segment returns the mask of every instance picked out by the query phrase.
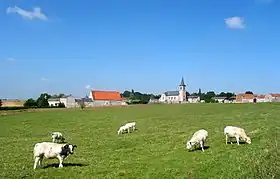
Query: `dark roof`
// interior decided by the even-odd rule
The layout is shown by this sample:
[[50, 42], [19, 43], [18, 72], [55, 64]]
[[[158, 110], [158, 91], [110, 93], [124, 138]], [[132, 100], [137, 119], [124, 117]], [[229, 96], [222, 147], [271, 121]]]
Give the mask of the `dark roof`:
[[198, 98], [200, 96], [189, 95], [191, 96], [187, 96], [187, 98]]
[[75, 99], [75, 102], [82, 102], [80, 101], [84, 100], [84, 102], [92, 102], [94, 101], [90, 98], [83, 98], [79, 99]]
[[228, 97], [213, 97], [213, 99], [226, 99]]
[[184, 83], [184, 78], [182, 77], [181, 81], [180, 86], [186, 86]]
[[164, 93], [166, 96], [178, 96], [179, 95], [179, 91], [168, 91]]

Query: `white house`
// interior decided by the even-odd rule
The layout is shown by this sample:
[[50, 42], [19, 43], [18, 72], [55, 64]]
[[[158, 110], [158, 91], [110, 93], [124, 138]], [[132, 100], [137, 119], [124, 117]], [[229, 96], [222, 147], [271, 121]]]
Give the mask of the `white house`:
[[276, 94], [270, 93], [266, 95], [265, 96], [265, 101], [268, 102], [280, 102], [280, 94]]
[[198, 96], [189, 95], [191, 96], [187, 96], [187, 101], [190, 103], [199, 103], [200, 101], [200, 97]]
[[213, 100], [217, 101], [219, 103], [224, 103], [227, 97], [213, 97]]
[[60, 98], [52, 98], [48, 99], [49, 106], [57, 106], [60, 104], [58, 103], [62, 103], [64, 104], [66, 108], [71, 108], [76, 107], [76, 105], [75, 98], [71, 95], [66, 95], [68, 96], [63, 96]]
[[185, 87], [187, 86], [184, 84], [184, 80], [182, 77], [181, 82], [179, 86], [179, 91], [167, 91], [163, 93], [159, 99], [159, 102], [162, 103], [182, 103], [187, 102], [186, 91]]

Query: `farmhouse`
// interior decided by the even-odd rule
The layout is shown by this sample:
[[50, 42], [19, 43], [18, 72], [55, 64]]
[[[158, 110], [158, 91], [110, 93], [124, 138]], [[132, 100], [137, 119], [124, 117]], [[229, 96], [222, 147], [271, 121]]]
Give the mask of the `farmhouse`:
[[265, 96], [265, 100], [268, 102], [280, 102], [280, 94], [276, 94], [270, 93]]
[[264, 95], [259, 95], [249, 94], [245, 94], [241, 93], [237, 95], [236, 98], [236, 103], [252, 103], [263, 102], [267, 102]]
[[219, 103], [224, 103], [227, 97], [213, 97], [212, 99], [218, 102]]
[[71, 95], [65, 95], [67, 96], [63, 96], [59, 98], [52, 98], [48, 99], [49, 106], [57, 106], [60, 104], [58, 103], [62, 103], [64, 104], [66, 108], [71, 108], [76, 107], [76, 105], [75, 98]]
[[200, 97], [199, 96], [189, 95], [191, 96], [187, 96], [187, 101], [190, 103], [199, 103], [200, 101]]
[[121, 97], [120, 92], [114, 91], [108, 91], [92, 90], [89, 95], [89, 98], [93, 101], [93, 105], [95, 106], [112, 105], [126, 105], [126, 99]]

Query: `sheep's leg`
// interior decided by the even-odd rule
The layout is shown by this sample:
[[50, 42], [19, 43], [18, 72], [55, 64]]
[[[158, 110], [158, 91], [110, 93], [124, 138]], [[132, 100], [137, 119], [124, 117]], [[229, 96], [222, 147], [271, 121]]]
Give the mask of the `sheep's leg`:
[[130, 128], [128, 128], [128, 133], [130, 133]]
[[58, 155], [59, 164], [59, 168], [62, 168], [63, 167], [63, 163], [62, 165], [63, 161], [63, 158], [59, 156]]
[[204, 152], [204, 147], [203, 149], [204, 143], [203, 141], [200, 141], [200, 146], [203, 152]]
[[226, 134], [226, 144], [228, 144], [228, 136]]
[[238, 145], [239, 145], [239, 136], [236, 136], [236, 140]]
[[42, 167], [42, 162], [43, 158], [42, 156], [39, 160], [39, 165], [41, 169]]
[[40, 158], [39, 157], [35, 157], [34, 168], [35, 170], [37, 166], [37, 164]]

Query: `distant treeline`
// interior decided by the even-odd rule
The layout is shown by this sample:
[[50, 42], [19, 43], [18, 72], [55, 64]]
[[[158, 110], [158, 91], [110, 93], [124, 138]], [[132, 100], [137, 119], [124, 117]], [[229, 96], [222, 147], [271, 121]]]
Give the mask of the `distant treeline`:
[[[151, 98], [154, 99], [159, 99], [161, 95], [148, 94], [146, 93], [136, 92], [132, 89], [131, 91], [123, 91], [125, 92], [121, 93], [121, 96], [127, 99], [129, 104], [147, 104]], [[196, 92], [191, 94], [187, 92], [186, 93], [187, 96], [199, 96], [201, 100], [205, 100], [206, 103], [210, 103], [213, 102], [214, 104], [215, 100], [214, 101], [213, 97], [224, 97], [229, 98], [235, 96], [235, 94], [230, 92], [222, 92], [218, 94], [217, 94], [213, 91], [209, 91], [205, 93], [201, 92], [201, 90], [200, 88], [196, 94]]]

